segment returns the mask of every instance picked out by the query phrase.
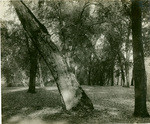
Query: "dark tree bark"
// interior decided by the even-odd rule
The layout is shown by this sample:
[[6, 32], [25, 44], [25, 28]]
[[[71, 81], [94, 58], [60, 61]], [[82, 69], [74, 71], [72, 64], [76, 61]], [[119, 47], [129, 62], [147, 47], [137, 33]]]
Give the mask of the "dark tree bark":
[[134, 86], [134, 81], [132, 76], [131, 82], [131, 86]]
[[117, 85], [119, 85], [119, 80], [120, 76], [118, 76], [117, 79]]
[[132, 71], [132, 77], [131, 82], [131, 86], [134, 86], [134, 80], [133, 73], [133, 69]]
[[5, 86], [9, 87], [12, 87], [13, 84], [12, 83], [13, 77], [11, 72], [10, 71], [9, 66], [5, 67], [2, 68], [2, 73], [4, 76], [6, 80], [6, 84], [8, 84]]
[[37, 70], [38, 66], [37, 68], [38, 61], [37, 63], [38, 59], [38, 52], [34, 47], [32, 43], [30, 43], [29, 38], [26, 34], [25, 32], [26, 41], [26, 45], [28, 50], [28, 53], [30, 58], [29, 62], [30, 60], [30, 70], [29, 83], [29, 87], [27, 92], [30, 93], [37, 93], [35, 91], [36, 77]]
[[118, 52], [118, 60], [120, 65], [121, 73], [121, 86], [125, 86], [125, 76], [124, 72], [123, 65], [121, 58], [121, 56]]
[[111, 64], [111, 69], [110, 74], [111, 72], [110, 77], [111, 75], [110, 79], [111, 77], [111, 86], [114, 86], [114, 67], [115, 63], [114, 62], [114, 57]]
[[130, 87], [129, 82], [129, 60], [130, 56], [129, 47], [130, 39], [129, 41], [131, 27], [129, 22], [128, 32], [126, 44], [126, 49], [125, 47], [126, 51], [126, 61], [125, 66], [126, 80], [126, 86], [129, 87]]
[[135, 86], [135, 103], [134, 116], [139, 117], [148, 117], [149, 115], [147, 110], [146, 101], [146, 88], [147, 90], [146, 83], [146, 74], [145, 70], [144, 55], [143, 49], [142, 36], [142, 28], [141, 7], [142, 7], [141, 2], [143, 1], [137, 0], [132, 0], [132, 4], [131, 8], [132, 18], [131, 16], [132, 22], [132, 28], [133, 46], [133, 58], [134, 66], [133, 71]]
[[21, 22], [23, 26], [23, 27], [29, 36], [31, 38], [34, 45], [37, 49], [39, 53], [42, 57], [50, 70], [56, 82], [59, 92], [61, 96], [62, 102], [64, 106], [62, 107], [65, 108], [67, 110], [72, 110], [76, 111], [81, 110], [91, 110], [93, 109], [93, 105], [91, 101], [79, 84], [74, 74], [70, 72], [69, 71], [67, 64], [63, 56], [60, 52], [58, 48], [51, 40], [51, 38], [47, 30], [44, 25], [41, 24], [29, 9], [23, 2], [18, 0], [19, 1], [12, 1], [12, 3]]
[[35, 48], [31, 48], [33, 49], [30, 49], [30, 73], [29, 86], [28, 93], [36, 93], [35, 90], [36, 76], [37, 70], [37, 66], [38, 62], [37, 64], [38, 58], [38, 53], [36, 49]]

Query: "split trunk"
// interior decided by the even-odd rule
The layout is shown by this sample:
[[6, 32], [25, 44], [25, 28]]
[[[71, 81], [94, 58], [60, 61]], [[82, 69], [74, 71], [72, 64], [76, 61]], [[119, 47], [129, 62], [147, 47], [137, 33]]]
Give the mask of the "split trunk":
[[18, 0], [19, 1], [12, 1], [12, 3], [21, 22], [24, 28], [31, 39], [34, 45], [44, 60], [46, 64], [50, 70], [56, 82], [59, 92], [61, 96], [64, 107], [67, 110], [91, 110], [93, 109], [93, 105], [91, 101], [84, 91], [80, 86], [74, 74], [69, 71], [67, 64], [63, 56], [57, 47], [51, 40], [51, 38], [47, 30], [44, 25], [41, 24], [29, 9], [23, 2]]

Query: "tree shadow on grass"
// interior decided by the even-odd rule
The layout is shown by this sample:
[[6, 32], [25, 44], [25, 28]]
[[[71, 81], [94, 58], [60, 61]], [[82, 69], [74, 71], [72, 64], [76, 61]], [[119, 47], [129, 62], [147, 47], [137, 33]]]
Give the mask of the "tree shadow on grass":
[[36, 124], [87, 124], [108, 123], [118, 123], [125, 123], [144, 122], [148, 123], [150, 120], [148, 119], [134, 118], [132, 115], [134, 107], [134, 98], [132, 89], [127, 89], [115, 87], [113, 87], [113, 90], [108, 87], [104, 89], [103, 87], [96, 88], [89, 87], [91, 88], [83, 88], [87, 91], [86, 89], [88, 89], [87, 93], [94, 105], [95, 110], [91, 111], [93, 112], [80, 113], [74, 114], [76, 113], [68, 113], [64, 111], [62, 111], [61, 106], [61, 102], [59, 94], [56, 87], [54, 87], [48, 88], [50, 87], [43, 89], [37, 89], [37, 93], [35, 94], [31, 94], [27, 93], [27, 90], [13, 89], [13, 92], [8, 92], [10, 91], [5, 92], [2, 96], [2, 104], [3, 112], [2, 110], [3, 118], [3, 122], [9, 122], [6, 124], [29, 124], [27, 123]]
[[61, 107], [62, 104], [61, 103], [60, 97], [57, 90], [53, 91], [49, 91], [42, 89], [37, 89], [37, 93], [35, 94], [33, 94], [27, 93], [27, 90], [16, 91], [12, 92], [3, 93], [2, 96], [2, 121], [4, 122], [8, 120], [12, 117], [16, 115], [26, 116], [31, 114], [32, 113], [43, 109], [44, 108], [56, 108]]

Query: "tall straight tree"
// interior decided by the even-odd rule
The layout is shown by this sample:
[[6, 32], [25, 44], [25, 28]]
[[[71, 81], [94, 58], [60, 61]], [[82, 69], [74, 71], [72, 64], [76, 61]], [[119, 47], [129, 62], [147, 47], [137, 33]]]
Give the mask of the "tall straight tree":
[[29, 76], [30, 74], [29, 79], [29, 87], [27, 92], [30, 93], [36, 93], [35, 90], [36, 77], [37, 69], [37, 58], [38, 52], [37, 51], [31, 43], [30, 44], [29, 37], [25, 34], [26, 41], [26, 45], [27, 47], [30, 60], [29, 59], [30, 63], [30, 72]]
[[91, 110], [93, 109], [93, 105], [91, 101], [79, 84], [74, 74], [69, 71], [67, 63], [56, 45], [51, 41], [51, 37], [48, 32], [45, 26], [39, 22], [39, 21], [33, 14], [25, 4], [21, 1], [20, 0], [16, 1], [12, 0], [14, 1], [11, 1], [22, 24], [24, 29], [27, 33], [31, 39], [34, 45], [37, 49], [39, 53], [42, 57], [46, 63], [52, 74], [55, 80], [65, 109], [68, 110], [75, 110], [73, 111], [82, 110]]
[[148, 117], [149, 115], [147, 110], [146, 101], [146, 89], [147, 91], [146, 82], [146, 74], [145, 70], [144, 55], [143, 49], [142, 36], [142, 19], [141, 15], [142, 15], [141, 9], [142, 5], [142, 1], [138, 0], [132, 0], [131, 10], [132, 18], [131, 16], [132, 22], [132, 28], [133, 46], [133, 55], [134, 67], [133, 74], [135, 85], [135, 103], [134, 116], [139, 117]]
[[29, 54], [30, 58], [30, 73], [29, 84], [28, 93], [36, 93], [35, 90], [36, 76], [37, 70], [38, 66], [37, 68], [38, 61], [37, 63], [38, 59], [37, 61], [38, 57], [38, 52], [32, 44], [30, 43], [29, 42], [28, 36], [26, 34], [26, 42]]

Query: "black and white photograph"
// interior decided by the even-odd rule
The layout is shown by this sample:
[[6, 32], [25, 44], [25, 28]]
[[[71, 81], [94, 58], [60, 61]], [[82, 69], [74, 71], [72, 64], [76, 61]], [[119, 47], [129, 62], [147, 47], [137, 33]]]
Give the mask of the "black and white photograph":
[[1, 123], [4, 124], [99, 124], [132, 123], [130, 124], [145, 123], [150, 124], [150, 0], [0, 0], [0, 29], [1, 69]]

